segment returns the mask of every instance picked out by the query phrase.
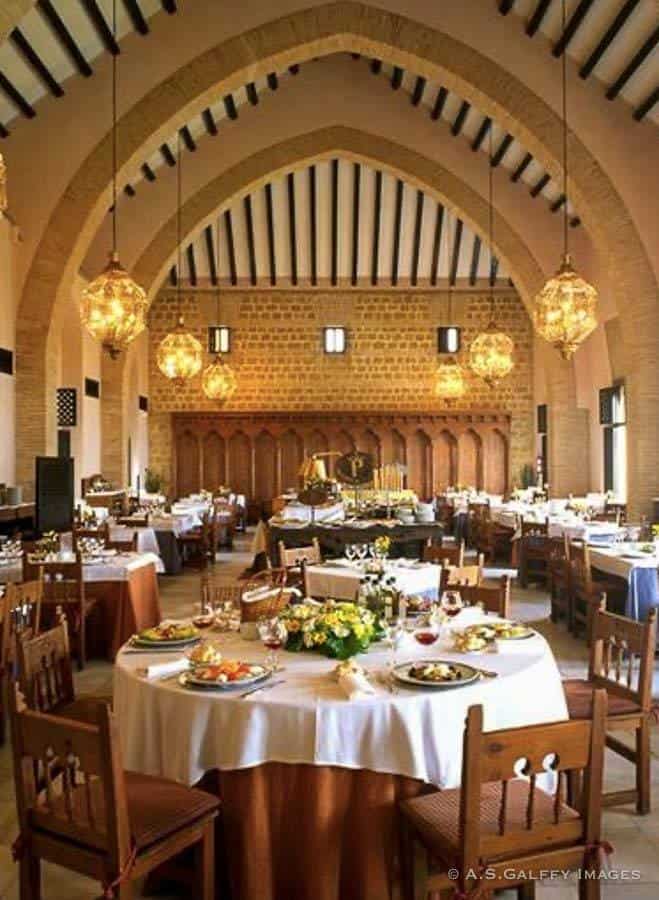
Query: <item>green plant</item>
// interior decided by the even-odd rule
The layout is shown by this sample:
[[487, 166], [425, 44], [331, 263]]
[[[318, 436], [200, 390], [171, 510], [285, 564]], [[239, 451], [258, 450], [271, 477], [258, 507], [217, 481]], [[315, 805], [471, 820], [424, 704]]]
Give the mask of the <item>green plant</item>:
[[151, 493], [156, 494], [160, 493], [164, 483], [164, 477], [153, 469], [147, 467], [145, 470], [144, 486], [147, 493]]

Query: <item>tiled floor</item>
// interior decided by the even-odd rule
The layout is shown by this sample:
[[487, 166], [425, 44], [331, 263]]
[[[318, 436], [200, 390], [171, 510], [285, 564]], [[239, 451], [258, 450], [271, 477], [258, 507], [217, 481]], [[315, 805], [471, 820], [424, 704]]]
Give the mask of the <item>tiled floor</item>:
[[[604, 834], [616, 849], [611, 861], [611, 876], [602, 887], [604, 900], [659, 900], [659, 728], [654, 728], [652, 739], [652, 776], [655, 810], [645, 818], [637, 816], [631, 806], [604, 812]], [[583, 643], [568, 636], [563, 625], [552, 625], [548, 619], [549, 603], [544, 591], [513, 589], [514, 615], [526, 621], [532, 621], [551, 643], [562, 673], [565, 677], [582, 677], [586, 669], [586, 651]], [[10, 752], [7, 746], [0, 749], [0, 900], [16, 900], [18, 896], [17, 871], [11, 859], [10, 846], [16, 834], [16, 822]], [[99, 895], [97, 884], [55, 866], [47, 865], [43, 868], [43, 897], [47, 900], [88, 900]], [[187, 574], [179, 577], [160, 578], [163, 614], [180, 617], [188, 615], [197, 608], [199, 593], [199, 575]], [[105, 662], [94, 661], [76, 679], [76, 687], [81, 692], [110, 693], [112, 682], [111, 666]], [[238, 542], [233, 552], [218, 555], [217, 571], [230, 582], [250, 563], [248, 538]], [[619, 757], [607, 753], [605, 779], [607, 790], [632, 786], [633, 772], [631, 766]], [[555, 880], [543, 882], [538, 889], [538, 896], [547, 900], [560, 900], [577, 896], [576, 882]], [[654, 674], [654, 695], [659, 697], [659, 663]]]

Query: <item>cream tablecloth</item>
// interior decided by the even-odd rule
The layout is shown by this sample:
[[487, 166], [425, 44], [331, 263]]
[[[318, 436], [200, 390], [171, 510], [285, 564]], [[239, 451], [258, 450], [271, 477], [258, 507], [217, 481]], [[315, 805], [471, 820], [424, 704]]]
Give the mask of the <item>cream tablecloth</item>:
[[[123, 651], [118, 655], [114, 672], [114, 709], [119, 721], [124, 764], [127, 768], [193, 785], [208, 771], [247, 769], [270, 762], [341, 767], [401, 775], [445, 787], [457, 786], [460, 780], [462, 739], [467, 708], [473, 703], [483, 703], [486, 730], [566, 719], [567, 713], [559, 671], [547, 642], [540, 636], [505, 646], [501, 653], [483, 656], [458, 655], [438, 647], [423, 648], [408, 636], [398, 660], [438, 657], [459, 659], [500, 673], [499, 678], [482, 680], [463, 688], [388, 691], [379, 685], [369, 699], [348, 702], [331, 675], [336, 662], [312, 653], [282, 653], [282, 684], [243, 700], [234, 692], [189, 691], [175, 681], [147, 682], [136, 670], [150, 663], [175, 658], [174, 654], [137, 654]], [[246, 642], [232, 635], [223, 639], [225, 656], [259, 662], [266, 652], [259, 642]], [[389, 652], [378, 645], [358, 659], [374, 675], [385, 668]]]
[[[131, 573], [143, 567], [153, 564], [156, 572], [160, 573], [164, 571], [162, 561], [159, 556], [153, 553], [125, 553], [107, 559], [102, 562], [86, 564], [83, 565], [83, 579], [85, 583], [100, 582], [120, 582], [129, 580]], [[23, 577], [22, 560], [13, 560], [9, 565], [0, 565], [0, 582], [21, 582]]]

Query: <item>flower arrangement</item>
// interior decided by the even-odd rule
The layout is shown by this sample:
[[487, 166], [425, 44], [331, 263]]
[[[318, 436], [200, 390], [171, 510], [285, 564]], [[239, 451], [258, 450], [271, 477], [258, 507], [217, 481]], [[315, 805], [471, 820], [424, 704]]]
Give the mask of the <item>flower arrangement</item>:
[[659, 540], [659, 523], [652, 525], [652, 533], [654, 540]]
[[374, 549], [376, 557], [384, 560], [387, 556], [391, 546], [391, 538], [385, 535], [377, 537], [374, 541]]
[[380, 637], [379, 620], [372, 611], [352, 603], [331, 601], [322, 606], [308, 603], [287, 606], [279, 615], [287, 630], [286, 650], [297, 652], [305, 650], [315, 650], [328, 657], [344, 660], [367, 650], [371, 643]]
[[60, 546], [60, 537], [58, 533], [54, 531], [47, 532], [44, 532], [41, 538], [37, 543], [37, 547], [45, 553], [55, 553], [59, 552]]

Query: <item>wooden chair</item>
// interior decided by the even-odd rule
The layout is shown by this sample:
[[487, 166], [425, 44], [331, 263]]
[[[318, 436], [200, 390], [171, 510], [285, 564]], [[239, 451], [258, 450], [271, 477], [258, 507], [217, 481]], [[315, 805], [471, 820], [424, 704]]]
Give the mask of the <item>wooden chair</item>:
[[292, 548], [287, 548], [282, 540], [278, 542], [279, 565], [287, 570], [287, 584], [301, 588], [306, 595], [306, 566], [322, 563], [322, 555], [318, 538], [313, 538], [312, 544], [307, 546]]
[[164, 779], [123, 771], [117, 727], [109, 707], [99, 707], [98, 723], [83, 723], [26, 709], [12, 690], [10, 705], [16, 799], [20, 832], [13, 851], [20, 864], [20, 900], [41, 900], [41, 859], [63, 866], [100, 882], [103, 897], [133, 898], [133, 882], [188, 848], [194, 848], [194, 875], [196, 883], [190, 894], [202, 900], [214, 900], [214, 824], [219, 804], [218, 798]]
[[570, 582], [569, 539], [565, 533], [562, 537], [553, 537], [549, 539], [549, 558], [548, 565], [549, 587], [551, 603], [551, 620], [556, 623], [562, 616], [565, 620], [571, 630], [572, 613], [570, 599]]
[[36, 635], [22, 634], [17, 643], [18, 676], [17, 680], [27, 707], [34, 710], [83, 721], [96, 721], [98, 717], [98, 704], [112, 705], [111, 697], [84, 695], [77, 697], [75, 693], [66, 619], [62, 616], [58, 624], [53, 628]]
[[544, 522], [528, 521], [521, 521], [521, 532], [518, 549], [519, 557], [519, 575], [521, 588], [527, 588], [529, 580], [529, 574], [546, 582], [549, 582], [549, 562], [550, 550], [549, 525], [548, 518]]
[[499, 578], [498, 584], [462, 585], [456, 587], [462, 598], [464, 603], [471, 606], [481, 605], [485, 611], [507, 619], [511, 618], [512, 614], [511, 587], [511, 576], [504, 575]]
[[106, 540], [106, 549], [113, 549], [120, 553], [136, 552], [138, 549], [138, 533], [136, 530], [133, 534], [132, 538], [123, 540]]
[[125, 516], [119, 516], [117, 519], [117, 525], [134, 528], [142, 528], [149, 527], [149, 514], [147, 513], [142, 516], [133, 515]]
[[470, 546], [477, 548], [481, 537], [484, 516], [489, 512], [489, 505], [480, 503], [469, 503], [467, 513], [467, 538]]
[[203, 569], [214, 559], [214, 529], [212, 517], [207, 513], [202, 516], [201, 525], [180, 535], [177, 539], [184, 565], [190, 563]]
[[4, 596], [0, 598], [0, 746], [4, 745], [6, 737], [6, 718], [5, 699], [7, 695], [7, 686], [17, 667], [17, 637], [23, 634], [34, 635], [39, 633], [43, 587], [41, 580], [37, 580], [18, 584], [6, 584]]
[[481, 553], [477, 559], [477, 563], [469, 565], [444, 567], [442, 570], [441, 585], [442, 590], [448, 587], [461, 586], [478, 586], [482, 583], [484, 559]]
[[582, 627], [588, 643], [591, 641], [592, 621], [595, 611], [599, 608], [602, 595], [612, 596], [619, 595], [621, 589], [618, 583], [612, 580], [601, 578], [594, 579], [592, 572], [588, 545], [584, 541], [572, 540], [569, 545], [569, 555], [570, 571], [569, 592], [572, 615], [571, 621], [573, 633], [577, 634]]
[[477, 548], [484, 556], [486, 560], [494, 562], [498, 559], [510, 560], [512, 549], [512, 538], [515, 530], [504, 526], [493, 520], [489, 514], [481, 519]]
[[81, 558], [79, 554], [71, 561], [25, 563], [30, 569], [31, 578], [40, 577], [43, 583], [42, 616], [46, 625], [53, 624], [56, 620], [59, 610], [63, 612], [67, 620], [69, 637], [74, 648], [78, 669], [82, 670], [86, 663], [86, 624], [88, 616], [97, 604], [97, 599], [86, 597]]
[[200, 604], [202, 615], [206, 613], [209, 609], [214, 610], [226, 603], [231, 603], [238, 608], [240, 604], [240, 600], [243, 590], [243, 584], [237, 582], [229, 584], [220, 582], [219, 583], [212, 573], [208, 572], [202, 575], [201, 582]]
[[[461, 787], [408, 799], [401, 804], [403, 828], [404, 870], [408, 897], [425, 900], [429, 892], [450, 890], [452, 896], [473, 897], [492, 894], [496, 889], [521, 887], [522, 896], [533, 897], [533, 877], [545, 869], [599, 870], [602, 781], [606, 693], [598, 690], [594, 695], [592, 720], [553, 723], [483, 733], [483, 706], [470, 706], [464, 738]], [[584, 773], [583, 804], [576, 810], [563, 802], [566, 775], [575, 770]], [[580, 878], [579, 886], [581, 900], [596, 900], [600, 895], [599, 878]], [[548, 771], [554, 772], [557, 788], [552, 795], [537, 785], [538, 777]], [[448, 879], [448, 868], [455, 869], [458, 878]], [[430, 869], [429, 857], [440, 865], [438, 870]], [[519, 765], [525, 778], [519, 777]]]
[[605, 510], [594, 514], [591, 516], [591, 520], [597, 522], [612, 523], [618, 525], [620, 524], [620, 512], [616, 509], [605, 509]]
[[626, 524], [627, 514], [627, 505], [622, 503], [608, 502], [605, 505], [605, 514], [615, 514], [617, 517], [617, 524], [622, 525]]
[[78, 552], [78, 542], [82, 539], [94, 539], [99, 540], [106, 544], [109, 539], [109, 527], [107, 521], [95, 527], [74, 527], [72, 534], [72, 543], [74, 552]]
[[424, 562], [429, 562], [447, 566], [461, 567], [464, 565], [465, 545], [464, 539], [453, 545], [439, 545], [435, 544], [429, 539], [427, 543], [423, 548], [422, 558]]
[[[570, 718], [574, 720], [591, 719], [593, 693], [599, 689], [605, 689], [608, 697], [608, 711], [606, 721], [606, 747], [634, 764], [636, 774], [635, 789], [612, 792], [603, 795], [603, 806], [612, 806], [635, 801], [638, 813], [645, 815], [650, 812], [651, 804], [650, 751], [650, 731], [653, 714], [652, 683], [657, 624], [657, 609], [651, 609], [647, 621], [643, 623], [607, 612], [603, 598], [593, 617], [588, 678], [584, 680], [567, 680], [563, 682]], [[635, 746], [631, 747], [609, 733], [620, 730], [634, 733]]]

